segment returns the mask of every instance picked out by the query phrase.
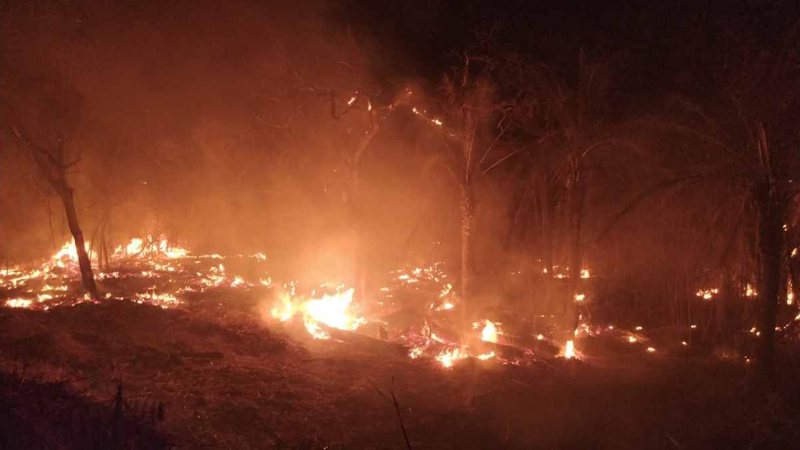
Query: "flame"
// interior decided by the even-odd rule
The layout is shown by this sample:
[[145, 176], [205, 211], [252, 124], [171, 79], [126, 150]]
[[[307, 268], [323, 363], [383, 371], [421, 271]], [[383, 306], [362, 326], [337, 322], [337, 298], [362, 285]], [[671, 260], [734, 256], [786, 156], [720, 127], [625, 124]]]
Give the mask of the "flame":
[[720, 292], [718, 288], [711, 288], [709, 289], [699, 289], [696, 293], [695, 295], [705, 300], [710, 300], [716, 295]]
[[497, 343], [498, 335], [498, 330], [496, 324], [491, 321], [485, 319], [484, 326], [481, 332], [481, 340], [485, 342]]
[[28, 299], [20, 298], [15, 298], [6, 300], [5, 305], [12, 308], [28, 308], [33, 304], [32, 300]]
[[158, 257], [168, 259], [176, 259], [185, 257], [190, 253], [187, 249], [173, 244], [164, 236], [153, 236], [149, 235], [144, 238], [133, 237], [124, 247], [121, 245], [116, 247], [113, 253], [116, 258], [133, 257], [146, 258], [149, 257]]
[[143, 248], [144, 241], [139, 238], [134, 238], [125, 246], [125, 253], [128, 255], [133, 255], [142, 252]]
[[576, 354], [573, 340], [568, 340], [565, 345], [562, 356], [566, 359], [571, 359], [576, 358]]
[[496, 356], [494, 351], [490, 351], [490, 352], [480, 354], [476, 357], [480, 360], [487, 360], [495, 357]]
[[137, 294], [135, 297], [137, 303], [147, 303], [159, 306], [162, 305], [174, 305], [178, 303], [178, 299], [175, 295], [168, 293], [160, 293], [158, 294], [152, 291], [141, 294]]
[[440, 363], [443, 367], [448, 368], [452, 367], [456, 361], [466, 358], [469, 355], [460, 347], [453, 347], [442, 350], [433, 358]]
[[355, 330], [367, 321], [363, 318], [356, 315], [350, 310], [355, 290], [351, 288], [345, 290], [341, 285], [334, 294], [325, 294], [321, 297], [305, 300], [294, 297], [294, 288], [288, 293], [281, 293], [280, 304], [271, 310], [272, 317], [281, 321], [286, 321], [297, 315], [301, 315], [306, 329], [315, 339], [327, 339], [331, 336], [322, 329], [320, 323], [332, 328], [344, 330]]

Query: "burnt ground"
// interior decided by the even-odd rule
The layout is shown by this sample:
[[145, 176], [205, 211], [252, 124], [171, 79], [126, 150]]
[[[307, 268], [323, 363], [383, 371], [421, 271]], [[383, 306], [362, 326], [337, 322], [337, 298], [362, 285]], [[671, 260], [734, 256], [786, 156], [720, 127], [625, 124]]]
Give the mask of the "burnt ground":
[[795, 448], [800, 436], [800, 395], [796, 383], [797, 368], [783, 368], [775, 391], [754, 387], [747, 366], [703, 358], [603, 353], [582, 361], [553, 361], [522, 367], [467, 361], [445, 370], [429, 360], [411, 360], [391, 346], [341, 342], [312, 342], [263, 324], [257, 317], [258, 300], [225, 290], [192, 299], [187, 309], [168, 310], [121, 301], [57, 308], [48, 312], [0, 309], [0, 356], [3, 364], [0, 380], [0, 448], [288, 448], [375, 449], [407, 448], [389, 392], [394, 391], [411, 444], [415, 449], [518, 448]]

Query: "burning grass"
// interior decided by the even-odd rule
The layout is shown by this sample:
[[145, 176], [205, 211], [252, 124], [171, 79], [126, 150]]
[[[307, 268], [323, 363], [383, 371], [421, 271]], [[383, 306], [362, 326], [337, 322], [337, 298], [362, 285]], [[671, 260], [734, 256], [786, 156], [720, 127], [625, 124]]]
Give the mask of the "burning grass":
[[[397, 418], [398, 410], [414, 448], [649, 447], [785, 446], [796, 441], [800, 399], [790, 392], [766, 406], [744, 381], [750, 366], [737, 360], [710, 362], [706, 355], [696, 359], [692, 342], [695, 326], [676, 335], [634, 326], [630, 330], [583, 321], [572, 338], [560, 345], [549, 327], [532, 328], [509, 312], [463, 324], [457, 318], [462, 306], [441, 265], [394, 271], [375, 295], [356, 298], [352, 289], [340, 285], [303, 287], [297, 281], [274, 287], [263, 264], [263, 254], [231, 256], [195, 255], [157, 239], [135, 240], [115, 252], [114, 266], [98, 273], [109, 299], [96, 303], [75, 295], [73, 260], [67, 246], [41, 265], [10, 268], [0, 278], [8, 307], [0, 309], [0, 367], [9, 379], [22, 379], [44, 388], [54, 382], [93, 405], [109, 405], [120, 383], [131, 403], [163, 406], [163, 420], [138, 425], [136, 417], [128, 419], [155, 440], [184, 449], [205, 446], [224, 448], [392, 448], [405, 446]], [[72, 445], [88, 436], [107, 436], [107, 410], [89, 416], [91, 433], [75, 436], [52, 430], [57, 439]], [[29, 411], [16, 392], [3, 392], [13, 420], [24, 421]], [[389, 385], [398, 400], [397, 408], [388, 399]], [[791, 366], [785, 374], [800, 372]]]

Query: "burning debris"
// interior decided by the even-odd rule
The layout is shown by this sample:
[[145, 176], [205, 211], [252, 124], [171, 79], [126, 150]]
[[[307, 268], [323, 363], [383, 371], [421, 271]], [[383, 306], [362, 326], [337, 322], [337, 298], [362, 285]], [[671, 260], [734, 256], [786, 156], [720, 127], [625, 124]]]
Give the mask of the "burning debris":
[[[246, 289], [254, 286], [238, 276], [229, 276], [224, 265], [225, 258], [219, 255], [193, 255], [185, 248], [172, 244], [164, 236], [156, 237], [149, 236], [144, 238], [133, 238], [125, 245], [117, 246], [112, 255], [109, 267], [102, 270], [95, 266], [97, 280], [102, 284], [106, 299], [121, 298], [133, 298], [136, 302], [151, 304], [166, 308], [179, 306], [183, 294], [226, 286]], [[8, 297], [4, 303], [10, 307], [41, 309], [46, 310], [56, 306], [69, 305], [92, 300], [76, 293], [81, 289], [75, 284], [77, 277], [77, 253], [73, 243], [68, 242], [50, 258], [39, 265], [13, 266], [0, 270], [0, 287]], [[237, 259], [252, 259], [263, 262], [263, 253], [249, 256], [237, 255]], [[271, 280], [267, 277], [259, 280], [260, 285], [270, 286]]]
[[[336, 339], [345, 332], [403, 345], [410, 359], [429, 358], [447, 369], [468, 358], [484, 361], [493, 360], [503, 364], [530, 364], [541, 358], [556, 356], [549, 350], [536, 350], [543, 343], [560, 350], [556, 353], [565, 359], [581, 359], [573, 338], [559, 344], [550, 331], [549, 337], [539, 331], [527, 338], [516, 332], [505, 338], [501, 322], [491, 319], [481, 319], [464, 328], [457, 327], [460, 301], [441, 262], [430, 266], [393, 271], [389, 276], [389, 283], [375, 294], [366, 296], [355, 302], [355, 289], [341, 284], [321, 286], [302, 295], [297, 282], [286, 283], [272, 293], [278, 298], [269, 310], [271, 317], [278, 322], [302, 324], [306, 333], [316, 340]], [[130, 298], [134, 301], [166, 308], [180, 307], [185, 295], [220, 288], [249, 290], [255, 287], [273, 288], [272, 278], [265, 274], [252, 283], [241, 276], [228, 273], [225, 264], [231, 258], [250, 261], [256, 265], [267, 259], [263, 253], [229, 256], [192, 254], [188, 249], [170, 243], [164, 236], [133, 239], [115, 248], [108, 268], [96, 271], [107, 299]], [[41, 309], [78, 304], [92, 299], [78, 294], [75, 244], [67, 243], [40, 265], [12, 266], [0, 271], [0, 286], [7, 297], [3, 302], [9, 308]], [[582, 319], [574, 333], [575, 338], [585, 339], [607, 336], [630, 345], [641, 345], [644, 353], [653, 354], [657, 351], [638, 324], [629, 331], [610, 325], [594, 325]], [[713, 299], [720, 292], [716, 287], [697, 290], [696, 296], [704, 300]], [[574, 299], [579, 305], [588, 302], [587, 293], [577, 293]], [[757, 338], [761, 335], [754, 326], [749, 334]], [[688, 342], [682, 338], [677, 345], [688, 347]], [[588, 278], [589, 272], [584, 268], [580, 278]], [[746, 297], [753, 290], [747, 285]]]

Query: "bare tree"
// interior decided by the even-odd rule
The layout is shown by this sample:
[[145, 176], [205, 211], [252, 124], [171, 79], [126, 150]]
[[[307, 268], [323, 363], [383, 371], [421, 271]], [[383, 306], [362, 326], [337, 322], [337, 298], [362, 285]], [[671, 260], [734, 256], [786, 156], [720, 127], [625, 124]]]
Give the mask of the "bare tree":
[[[68, 226], [75, 244], [83, 288], [94, 299], [99, 299], [99, 295], [75, 203], [74, 190], [68, 179], [69, 172], [81, 159], [75, 155], [70, 155], [66, 140], [77, 116], [80, 97], [70, 86], [56, 76], [42, 78], [33, 83], [23, 83], [13, 86], [8, 82], [4, 86], [3, 98], [5, 105], [7, 123], [12, 134], [18, 143], [31, 157], [42, 176], [60, 199], [64, 207]], [[38, 139], [32, 134], [31, 129], [41, 130]], [[21, 98], [21, 92], [27, 92], [28, 96]]]
[[[534, 193], [526, 197], [532, 199], [545, 236], [545, 270], [552, 275], [554, 267], [554, 249], [560, 212], [563, 218], [563, 232], [559, 234], [566, 242], [566, 265], [569, 269], [566, 294], [563, 304], [564, 322], [568, 330], [573, 330], [577, 325], [578, 316], [574, 300], [579, 292], [585, 242], [586, 199], [589, 187], [590, 161], [604, 147], [637, 147], [636, 143], [625, 135], [619, 120], [612, 119], [605, 109], [609, 100], [610, 77], [607, 63], [591, 61], [581, 52], [578, 59], [576, 77], [571, 81], [559, 71], [547, 66], [528, 61], [518, 55], [511, 55], [503, 65], [504, 81], [517, 96], [515, 110], [510, 119], [511, 135], [523, 145], [529, 166], [528, 181], [523, 186]], [[530, 208], [530, 204], [520, 203], [519, 208]]]
[[[774, 44], [768, 47], [756, 44], [756, 40], [740, 36], [729, 39], [724, 63], [715, 75], [716, 87], [712, 93], [713, 100], [703, 102], [678, 99], [676, 111], [671, 112], [672, 118], [656, 122], [659, 127], [681, 134], [695, 143], [694, 153], [675, 152], [669, 160], [674, 166], [674, 175], [647, 188], [622, 210], [618, 217], [631, 209], [633, 204], [654, 195], [675, 194], [683, 196], [683, 203], [717, 211], [726, 217], [725, 223], [733, 224], [729, 240], [741, 239], [753, 244], [756, 249], [758, 292], [761, 308], [758, 360], [760, 371], [769, 380], [775, 368], [775, 352], [776, 328], [782, 285], [787, 278], [787, 258], [791, 258], [791, 249], [787, 248], [786, 235], [792, 236], [797, 219], [800, 188], [794, 179], [800, 168], [796, 125], [800, 115], [800, 63], [798, 59], [800, 44], [800, 22]], [[729, 244], [725, 244], [720, 256], [724, 259], [730, 257]], [[704, 200], [687, 202], [686, 198]]]
[[440, 159], [459, 191], [460, 231], [460, 295], [469, 309], [473, 292], [473, 266], [476, 208], [476, 189], [480, 179], [518, 153], [519, 149], [507, 148], [500, 150], [507, 129], [505, 119], [512, 107], [513, 99], [505, 102], [498, 100], [492, 75], [495, 63], [489, 56], [465, 54], [463, 65], [456, 67], [444, 77], [441, 89], [441, 98], [438, 109], [442, 112], [442, 117], [436, 116], [420, 106], [414, 106], [412, 110], [424, 123], [434, 129], [442, 138], [445, 153]]

